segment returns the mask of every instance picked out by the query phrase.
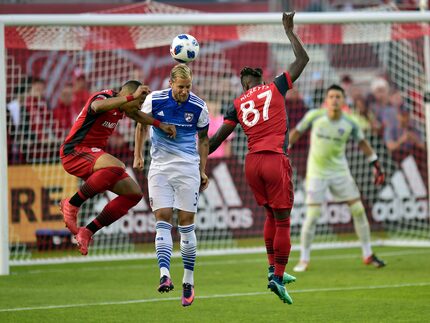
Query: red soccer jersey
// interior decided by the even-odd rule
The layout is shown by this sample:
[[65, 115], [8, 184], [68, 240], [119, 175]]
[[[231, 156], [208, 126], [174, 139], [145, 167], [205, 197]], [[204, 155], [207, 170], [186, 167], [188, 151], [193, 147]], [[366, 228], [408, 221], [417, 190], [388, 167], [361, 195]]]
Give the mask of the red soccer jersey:
[[285, 95], [288, 89], [292, 88], [292, 83], [289, 74], [286, 72], [275, 78], [273, 82], [266, 85], [264, 84], [253, 87], [234, 100], [233, 106], [227, 112], [224, 118], [224, 122], [235, 125], [239, 122], [248, 138], [248, 147], [249, 153], [264, 151], [271, 151], [279, 153], [285, 153], [288, 146], [288, 119], [285, 104]]
[[76, 146], [80, 146], [104, 149], [107, 144], [108, 139], [114, 131], [119, 120], [123, 118], [124, 113], [117, 108], [108, 111], [103, 113], [95, 113], [91, 108], [91, 104], [93, 101], [107, 99], [115, 96], [115, 92], [112, 90], [105, 90], [94, 94], [90, 97], [78, 116], [63, 145], [61, 151], [61, 156], [65, 156], [72, 152]]

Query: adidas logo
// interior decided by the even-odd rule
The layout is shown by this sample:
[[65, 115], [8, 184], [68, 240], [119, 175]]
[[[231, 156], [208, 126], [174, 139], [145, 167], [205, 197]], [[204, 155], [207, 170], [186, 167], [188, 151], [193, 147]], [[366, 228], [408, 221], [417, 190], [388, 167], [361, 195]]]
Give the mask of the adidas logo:
[[196, 225], [200, 230], [209, 229], [223, 229], [250, 228], [253, 224], [253, 218], [252, 211], [248, 208], [243, 208], [243, 203], [226, 163], [222, 162], [213, 169], [208, 188], [202, 193], [199, 199], [199, 210], [196, 219]]
[[156, 114], [159, 116], [164, 116], [164, 112], [162, 111], [161, 111]]
[[401, 219], [426, 219], [428, 216], [428, 208], [427, 191], [426, 186], [417, 166], [414, 156], [410, 155], [401, 162], [401, 168], [395, 171], [391, 177], [388, 184], [386, 184], [380, 192], [378, 198], [379, 201], [373, 205], [372, 212], [373, 219], [376, 221], [397, 221]]

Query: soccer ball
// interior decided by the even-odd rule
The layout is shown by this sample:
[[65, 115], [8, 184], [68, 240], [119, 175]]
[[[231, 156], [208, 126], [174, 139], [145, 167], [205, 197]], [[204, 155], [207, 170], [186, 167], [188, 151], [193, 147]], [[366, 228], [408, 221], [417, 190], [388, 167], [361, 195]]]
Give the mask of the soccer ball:
[[195, 60], [199, 53], [199, 45], [196, 39], [192, 36], [188, 34], [180, 34], [174, 38], [171, 44], [170, 51], [171, 56], [177, 61], [181, 63], [188, 63]]

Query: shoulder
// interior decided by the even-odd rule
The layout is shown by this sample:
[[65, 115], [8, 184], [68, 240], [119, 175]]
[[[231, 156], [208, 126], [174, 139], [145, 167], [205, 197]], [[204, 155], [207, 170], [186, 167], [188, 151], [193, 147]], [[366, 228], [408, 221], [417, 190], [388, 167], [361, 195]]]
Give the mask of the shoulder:
[[354, 128], [359, 128], [359, 124], [356, 118], [349, 114], [343, 113], [342, 115], [342, 119], [347, 123], [351, 125]]
[[93, 100], [98, 99], [105, 99], [109, 98], [114, 97], [116, 96], [116, 92], [110, 89], [106, 89], [104, 90], [103, 90], [96, 92], [91, 95], [91, 97]]
[[149, 96], [147, 96], [151, 98], [151, 100], [164, 100], [169, 98], [169, 89], [164, 89], [166, 90], [160, 90], [151, 92]]
[[309, 111], [305, 114], [305, 118], [312, 120], [316, 120], [317, 119], [325, 116], [327, 112], [324, 108], [320, 108], [318, 109], [314, 109]]
[[190, 92], [189, 102], [195, 106], [196, 106], [203, 110], [207, 110], [207, 107], [205, 101], [196, 95], [192, 92]]

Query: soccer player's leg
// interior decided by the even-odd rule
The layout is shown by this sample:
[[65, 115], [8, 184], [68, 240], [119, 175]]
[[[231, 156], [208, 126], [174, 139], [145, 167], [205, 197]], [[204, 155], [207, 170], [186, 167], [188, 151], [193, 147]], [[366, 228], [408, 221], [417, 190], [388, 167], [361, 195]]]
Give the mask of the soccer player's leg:
[[108, 226], [116, 221], [126, 214], [133, 207], [141, 200], [143, 195], [138, 184], [124, 172], [122, 177], [110, 190], [119, 195], [107, 204], [96, 218], [92, 221], [84, 228], [80, 228], [76, 237], [80, 251], [85, 256], [88, 252], [88, 246], [91, 240], [92, 235], [102, 228]]
[[[274, 272], [268, 286], [284, 303], [292, 304], [292, 300], [284, 286], [285, 268], [288, 262], [291, 248], [290, 233], [290, 214], [293, 204], [294, 198], [292, 180], [292, 171], [287, 157], [282, 154], [264, 154], [261, 163], [262, 167], [261, 172], [267, 197], [268, 207], [273, 211], [275, 226], [275, 234], [273, 238], [274, 264]], [[287, 279], [296, 280], [291, 276], [287, 276]], [[275, 173], [274, 169], [278, 170]]]
[[173, 213], [171, 209], [160, 209], [156, 211], [156, 219], [157, 217], [156, 225], [155, 248], [156, 250], [157, 260], [160, 272], [160, 281], [159, 285], [157, 289], [160, 293], [168, 292], [174, 289], [173, 283], [171, 279], [170, 270], [170, 264], [173, 246], [173, 242], [171, 232], [172, 226], [169, 222], [158, 219], [170, 218], [169, 213]]
[[99, 149], [92, 149], [85, 147], [76, 148], [75, 152], [63, 158], [62, 162], [65, 170], [71, 174], [84, 179], [86, 181], [79, 190], [69, 199], [63, 199], [60, 203], [60, 209], [63, 215], [64, 221], [66, 225], [73, 234], [78, 234], [77, 218], [77, 214], [81, 205], [88, 199], [93, 197], [98, 194], [110, 189], [118, 182], [127, 176], [125, 172], [125, 166], [121, 161]]
[[194, 269], [196, 257], [197, 241], [195, 232], [194, 217], [194, 212], [186, 212], [181, 210], [178, 212], [179, 222], [178, 230], [180, 234], [180, 249], [183, 262], [184, 271], [183, 280], [183, 292], [181, 301], [183, 306], [189, 306], [193, 303], [194, 299]]
[[361, 200], [356, 200], [348, 203], [353, 220], [354, 226], [355, 231], [359, 239], [361, 244], [362, 250], [363, 263], [367, 265], [372, 265], [377, 268], [381, 268], [385, 266], [385, 262], [380, 259], [374, 255], [371, 245], [371, 240], [370, 229], [368, 221], [363, 204], [362, 204]]
[[307, 205], [305, 220], [302, 225], [300, 237], [300, 259], [296, 266], [292, 269], [296, 272], [302, 272], [307, 270], [309, 265], [310, 260], [310, 256], [311, 246], [314, 236], [317, 222], [320, 216], [321, 210], [321, 205], [317, 204]]
[[175, 192], [174, 203], [174, 208], [178, 210], [178, 229], [180, 236], [180, 248], [184, 269], [184, 273], [182, 283], [183, 288], [181, 301], [183, 306], [189, 306], [193, 303], [195, 294], [194, 289], [194, 270], [196, 258], [197, 243], [194, 220], [198, 205], [200, 181], [200, 173], [198, 165], [189, 165], [189, 167], [178, 169], [180, 173], [174, 174], [171, 180]]
[[[275, 267], [275, 260], [273, 243], [274, 241], [276, 231], [275, 220], [274, 216], [273, 211], [268, 205], [265, 206], [266, 214], [266, 218], [264, 226], [264, 237], [268, 259], [269, 264], [268, 273], [268, 281], [272, 280], [274, 275]], [[283, 284], [288, 284], [296, 281], [296, 277], [295, 277], [285, 272], [283, 274], [283, 281], [282, 279]]]
[[157, 290], [161, 293], [168, 292], [174, 289], [174, 287], [170, 273], [170, 266], [173, 247], [173, 242], [171, 233], [174, 201], [174, 191], [170, 182], [169, 182], [171, 174], [170, 169], [163, 169], [156, 167], [152, 164], [149, 170], [148, 177], [148, 186], [150, 206], [155, 215], [156, 223], [155, 247], [160, 274], [160, 281]]
[[361, 201], [360, 193], [356, 184], [351, 175], [332, 179], [330, 186], [330, 190], [333, 196], [336, 201], [347, 201], [353, 221], [355, 231], [359, 239], [361, 245], [363, 262], [366, 264], [375, 266], [377, 269], [385, 266], [384, 262], [376, 257], [373, 253], [371, 245], [371, 239], [370, 228], [364, 207]]
[[292, 269], [296, 272], [301, 272], [305, 271], [309, 268], [311, 247], [314, 238], [317, 222], [321, 214], [321, 205], [324, 201], [326, 191], [328, 187], [328, 183], [325, 179], [311, 178], [306, 178], [306, 202], [307, 206], [306, 211], [306, 216], [301, 228], [300, 243], [300, 259], [297, 265]]

